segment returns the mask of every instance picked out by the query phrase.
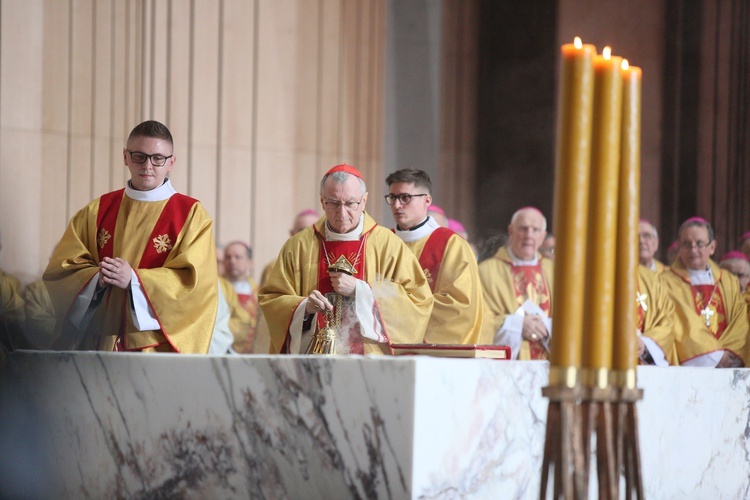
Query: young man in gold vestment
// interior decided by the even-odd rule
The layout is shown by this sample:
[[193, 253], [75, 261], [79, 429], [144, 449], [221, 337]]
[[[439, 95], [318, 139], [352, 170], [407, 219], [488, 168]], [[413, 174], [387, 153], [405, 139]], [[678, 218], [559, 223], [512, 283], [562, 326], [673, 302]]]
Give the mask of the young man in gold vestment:
[[320, 184], [320, 201], [325, 214], [316, 224], [291, 237], [284, 245], [266, 283], [259, 292], [259, 302], [270, 332], [270, 353], [305, 353], [312, 334], [328, 325], [329, 320], [338, 326], [340, 336], [335, 353], [370, 354], [391, 354], [391, 344], [422, 342], [433, 302], [428, 283], [414, 254], [389, 230], [378, 225], [366, 212], [367, 192], [361, 172], [349, 165], [337, 165], [327, 172]]
[[425, 171], [413, 169], [402, 169], [388, 175], [385, 182], [389, 187], [389, 194], [385, 196], [396, 223], [394, 232], [416, 255], [426, 276], [433, 294], [434, 305], [425, 336], [425, 342], [444, 344], [491, 344], [492, 338], [482, 339], [483, 296], [475, 255], [468, 242], [462, 237], [447, 227], [442, 227], [428, 213], [432, 202], [430, 178]]
[[212, 220], [199, 201], [176, 192], [166, 174], [172, 171], [176, 159], [172, 137], [167, 127], [157, 121], [146, 121], [135, 127], [128, 137], [122, 158], [131, 175], [126, 187], [95, 199], [73, 216], [44, 273], [44, 279], [58, 317], [54, 349], [94, 349], [112, 351], [207, 353], [217, 312], [218, 282]]

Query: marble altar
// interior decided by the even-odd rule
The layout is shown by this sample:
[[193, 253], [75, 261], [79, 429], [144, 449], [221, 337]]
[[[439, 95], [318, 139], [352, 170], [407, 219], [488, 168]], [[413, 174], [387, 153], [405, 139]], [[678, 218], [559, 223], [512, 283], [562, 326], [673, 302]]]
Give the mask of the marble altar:
[[[141, 498], [160, 497], [209, 498], [538, 498], [547, 404], [540, 391], [547, 383], [548, 365], [544, 362], [529, 362], [419, 357], [206, 356], [80, 352], [66, 353], [16, 351], [8, 357], [3, 378], [2, 411], [21, 406], [34, 418], [22, 420], [14, 435], [27, 435], [32, 424], [44, 437], [37, 446], [14, 451], [3, 437], [4, 455], [11, 454], [15, 462], [34, 464], [49, 480], [44, 486], [58, 498]], [[640, 367], [638, 374], [645, 396], [638, 406], [644, 481], [646, 498], [749, 498], [750, 481], [750, 369], [725, 370]]]

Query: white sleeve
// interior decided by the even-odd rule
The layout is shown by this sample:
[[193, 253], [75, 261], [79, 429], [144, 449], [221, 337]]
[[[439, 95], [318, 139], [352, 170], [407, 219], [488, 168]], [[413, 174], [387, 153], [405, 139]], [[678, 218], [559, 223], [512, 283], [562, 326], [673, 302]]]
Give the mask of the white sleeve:
[[[303, 328], [306, 314], [306, 305], [308, 301], [308, 297], [300, 302], [300, 303], [295, 310], [289, 328], [290, 339], [289, 350], [289, 354], [305, 354], [302, 350], [303, 342], [303, 335], [309, 338], [309, 332], [303, 332]], [[313, 318], [313, 322], [317, 319]]]
[[663, 351], [657, 343], [652, 339], [646, 336], [642, 336], [640, 337], [643, 342], [645, 347], [649, 353], [654, 362], [655, 366], [668, 366], [669, 364]]
[[357, 319], [360, 325], [360, 330], [362, 336], [380, 343], [386, 342], [387, 340], [383, 326], [375, 305], [374, 295], [369, 284], [364, 281], [358, 279], [356, 282], [355, 295], [355, 308]]
[[229, 328], [229, 321], [231, 314], [229, 307], [221, 287], [222, 286], [218, 286], [218, 309], [211, 340], [209, 348], [209, 354], [218, 355], [222, 355], [228, 353], [234, 340], [233, 336]]
[[131, 270], [131, 283], [130, 287], [131, 295], [131, 314], [134, 324], [139, 331], [160, 330], [161, 326], [153, 310], [149, 305], [135, 270]]
[[499, 330], [495, 333], [493, 343], [497, 345], [505, 345], [511, 348], [511, 359], [517, 359], [522, 342], [522, 335], [523, 323], [525, 312], [520, 308], [515, 312], [507, 316]]
[[682, 366], [697, 367], [704, 367], [715, 368], [721, 360], [724, 354], [724, 350], [720, 350], [709, 353], [700, 355], [691, 359], [681, 363]]

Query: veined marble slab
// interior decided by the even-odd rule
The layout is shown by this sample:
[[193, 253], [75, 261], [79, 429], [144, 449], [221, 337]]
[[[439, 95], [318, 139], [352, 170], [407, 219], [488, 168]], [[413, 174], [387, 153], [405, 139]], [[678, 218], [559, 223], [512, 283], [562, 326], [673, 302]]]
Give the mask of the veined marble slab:
[[[198, 356], [158, 354], [15, 352], [8, 358], [2, 402], [0, 427], [25, 437], [32, 424], [43, 421], [46, 439], [32, 447], [24, 440], [20, 450], [3, 446], [20, 467], [30, 454], [37, 478], [51, 478], [43, 487], [56, 497], [307, 498], [538, 498], [547, 406], [540, 389], [547, 384], [547, 363], [416, 357]], [[694, 368], [639, 368], [639, 383], [646, 395], [638, 405], [645, 493], [648, 498], [748, 498], [750, 483], [750, 370], [717, 370]], [[31, 418], [18, 422], [6, 417], [12, 408], [22, 408]], [[0, 460], [0, 484], [4, 468]]]

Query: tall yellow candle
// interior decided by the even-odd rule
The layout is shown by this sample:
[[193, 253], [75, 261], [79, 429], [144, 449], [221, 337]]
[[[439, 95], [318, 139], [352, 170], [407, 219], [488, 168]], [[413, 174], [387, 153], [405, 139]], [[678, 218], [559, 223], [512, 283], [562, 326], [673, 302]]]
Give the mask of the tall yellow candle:
[[620, 72], [622, 58], [611, 56], [607, 46], [601, 56], [596, 56], [594, 61], [595, 81], [590, 194], [588, 234], [588, 257], [586, 267], [568, 268], [567, 272], [586, 272], [586, 282], [582, 366], [595, 376], [595, 380], [590, 380], [589, 384], [603, 387], [608, 385], [606, 378], [612, 362], [615, 264], [616, 250], [617, 201], [619, 174], [622, 89], [622, 78]]
[[636, 326], [637, 306], [635, 299], [637, 293], [638, 239], [638, 231], [640, 192], [641, 78], [641, 68], [629, 66], [628, 61], [624, 59], [621, 70], [623, 83], [621, 139], [621, 152], [619, 181], [617, 252], [614, 328], [613, 369], [623, 371], [634, 370], [637, 363], [637, 349]]
[[594, 45], [584, 45], [577, 37], [575, 43], [563, 45], [561, 49], [562, 56], [558, 94], [554, 207], [553, 214], [557, 241], [554, 276], [554, 330], [551, 347], [551, 363], [553, 367], [565, 369], [580, 368], [583, 313], [584, 270], [586, 266], [586, 251], [582, 235], [586, 234], [593, 103], [594, 75], [593, 62], [596, 52]]

